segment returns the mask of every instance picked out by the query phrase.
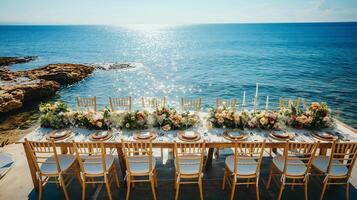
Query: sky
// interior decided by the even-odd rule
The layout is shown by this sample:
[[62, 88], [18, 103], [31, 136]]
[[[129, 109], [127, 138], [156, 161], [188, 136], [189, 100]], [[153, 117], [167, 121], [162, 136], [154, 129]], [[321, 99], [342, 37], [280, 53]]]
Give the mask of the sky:
[[253, 23], [298, 22], [328, 22], [351, 21], [357, 21], [357, 0], [56, 0], [0, 0], [0, 24], [51, 24], [55, 25], [70, 24], [97, 24], [110, 25], [133, 24], [186, 24], [209, 23]]

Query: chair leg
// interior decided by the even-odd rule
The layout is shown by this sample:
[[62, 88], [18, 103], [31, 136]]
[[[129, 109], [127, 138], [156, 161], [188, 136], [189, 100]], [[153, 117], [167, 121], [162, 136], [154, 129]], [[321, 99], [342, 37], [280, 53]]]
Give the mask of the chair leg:
[[155, 184], [154, 176], [151, 176], [150, 179], [151, 187], [154, 199], [155, 200], [156, 200], [156, 197]]
[[320, 200], [323, 200], [323, 198], [326, 188], [328, 184], [328, 178], [325, 183], [324, 181], [324, 183], [323, 188], [320, 196]]
[[65, 182], [62, 175], [61, 177], [60, 175], [60, 182], [64, 192], [65, 198], [67, 200], [69, 200], [69, 197], [67, 189]]
[[222, 190], [226, 189], [225, 188], [226, 177], [228, 172], [227, 173], [227, 169], [225, 166], [224, 171], [224, 175], [222, 185]]
[[38, 194], [38, 199], [41, 200], [42, 200], [42, 196], [43, 190], [42, 192], [43, 189], [42, 182], [43, 181], [39, 180], [39, 185], [38, 183], [39, 187]]
[[273, 164], [272, 162], [271, 167], [268, 179], [266, 189], [269, 190], [270, 186], [273, 173]]
[[257, 178], [256, 183], [255, 187], [256, 185], [256, 199], [259, 200], [260, 200], [259, 187], [259, 180], [257, 176], [256, 180]]
[[155, 168], [154, 172], [153, 176], [154, 175], [155, 186], [157, 189], [158, 184], [157, 177], [157, 172]]
[[131, 178], [129, 174], [127, 177], [127, 190], [126, 194], [127, 192], [126, 196], [126, 200], [129, 200], [130, 196], [131, 182]]
[[346, 185], [346, 200], [349, 200], [349, 182], [347, 182]]
[[174, 188], [177, 189], [176, 186], [177, 186], [176, 182], [177, 184], [177, 173], [175, 173], [174, 182]]
[[233, 200], [234, 198], [235, 189], [237, 181], [237, 179], [235, 175], [234, 175], [232, 183], [232, 189], [231, 193], [230, 200]]
[[108, 175], [107, 175], [103, 178], [105, 178], [105, 183], [108, 195], [109, 199], [112, 200], [112, 197], [110, 185], [110, 181]]
[[179, 182], [176, 181], [175, 186], [176, 184], [176, 189], [175, 200], [178, 200], [179, 190], [180, 186]]
[[86, 186], [86, 184], [84, 180], [82, 183], [82, 200], [85, 200]]
[[308, 200], [308, 177], [307, 177], [304, 184], [304, 188], [305, 200]]
[[278, 196], [278, 198], [276, 199], [280, 200], [282, 196], [284, 188], [285, 188], [285, 184], [283, 181], [282, 184], [281, 184]]
[[204, 199], [203, 196], [203, 192], [202, 183], [202, 179], [203, 178], [199, 177], [199, 185], [200, 199], [203, 200]]
[[119, 178], [118, 177], [118, 173], [116, 168], [114, 165], [114, 176], [117, 188], [121, 187], [120, 186]]

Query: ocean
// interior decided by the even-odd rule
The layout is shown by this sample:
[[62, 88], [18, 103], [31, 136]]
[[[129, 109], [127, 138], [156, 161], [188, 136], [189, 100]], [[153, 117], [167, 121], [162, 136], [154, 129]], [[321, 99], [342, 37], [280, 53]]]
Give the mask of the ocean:
[[241, 105], [243, 92], [246, 91], [246, 104], [252, 106], [256, 83], [259, 82], [259, 108], [264, 109], [266, 96], [269, 95], [269, 108], [277, 109], [279, 98], [304, 98], [310, 101], [326, 101], [336, 116], [352, 126], [357, 127], [357, 23], [278, 23], [276, 24], [215, 24], [170, 26], [148, 25], [114, 26], [0, 26], [0, 56], [38, 56], [38, 60], [28, 63], [13, 65], [11, 70], [23, 70], [35, 68], [52, 63], [76, 63], [106, 65], [112, 63], [134, 63], [137, 67], [133, 69], [123, 70], [96, 70], [93, 75], [77, 84], [63, 87], [59, 92], [60, 98], [71, 106], [75, 105], [75, 96], [97, 96], [99, 107], [108, 106], [108, 96], [133, 96], [135, 105], [139, 108], [139, 97], [144, 96], [168, 96], [170, 106], [177, 107], [180, 97], [201, 97], [205, 108], [215, 105], [215, 98], [237, 98]]

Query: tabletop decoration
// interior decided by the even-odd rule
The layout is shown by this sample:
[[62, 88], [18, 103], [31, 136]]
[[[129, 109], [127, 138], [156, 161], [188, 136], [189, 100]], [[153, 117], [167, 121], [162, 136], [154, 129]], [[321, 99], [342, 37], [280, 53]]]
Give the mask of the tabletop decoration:
[[191, 127], [199, 123], [199, 118], [197, 114], [188, 112], [178, 113], [175, 109], [166, 107], [161, 107], [163, 108], [158, 108], [152, 113], [153, 121], [153, 126], [156, 127], [161, 127], [163, 131], [176, 130], [183, 130]]
[[64, 118], [64, 113], [69, 112], [69, 108], [68, 107], [65, 103], [61, 102], [54, 102], [52, 103], [48, 103], [42, 104], [39, 106], [40, 114], [41, 114], [40, 118], [40, 122], [42, 127], [59, 129], [67, 127], [67, 125]]
[[108, 115], [107, 122], [108, 126], [116, 128], [123, 129], [131, 130], [138, 129], [140, 130], [148, 128], [148, 119], [149, 113], [146, 111], [137, 111], [139, 110], [132, 112], [109, 112]]
[[241, 123], [241, 116], [238, 112], [233, 109], [229, 108], [225, 106], [221, 106], [217, 108], [209, 108], [208, 113], [207, 120], [211, 123], [214, 128], [241, 128], [243, 123]]

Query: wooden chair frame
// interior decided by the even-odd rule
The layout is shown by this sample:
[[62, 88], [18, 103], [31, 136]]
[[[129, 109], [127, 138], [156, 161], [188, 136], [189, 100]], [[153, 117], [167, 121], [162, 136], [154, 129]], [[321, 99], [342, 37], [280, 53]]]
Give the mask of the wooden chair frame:
[[[130, 196], [131, 185], [134, 189], [135, 183], [144, 182], [150, 182], [154, 200], [156, 200], [156, 192], [155, 188], [157, 188], [157, 184], [156, 169], [152, 164], [153, 154], [152, 147], [152, 143], [150, 142], [125, 142], [122, 138], [121, 143], [122, 141], [122, 150], [124, 155], [126, 167], [126, 175], [125, 175], [127, 182], [127, 189], [126, 200], [129, 200]], [[131, 170], [130, 166], [130, 162], [137, 163], [144, 163], [148, 162], [148, 172], [139, 173], [133, 172]], [[144, 158], [147, 157], [147, 161], [139, 161], [141, 160], [133, 161], [129, 161], [130, 158]], [[146, 175], [149, 179], [137, 179], [136, 181], [135, 177], [145, 177]]]
[[183, 96], [181, 99], [181, 111], [183, 112], [192, 110], [197, 112], [201, 111], [201, 99], [200, 97], [196, 99], [184, 98]]
[[[262, 142], [236, 142], [234, 146], [234, 170], [230, 171], [226, 164], [225, 166], [224, 175], [222, 185], [222, 190], [226, 189], [225, 188], [226, 181], [232, 189], [230, 199], [233, 200], [235, 191], [236, 185], [247, 185], [247, 187], [250, 185], [255, 185], [256, 191], [256, 199], [258, 200], [260, 199], [259, 194], [259, 177], [262, 160], [265, 147], [265, 140]], [[240, 174], [237, 168], [238, 163], [242, 165], [256, 165], [255, 173], [247, 175], [248, 174]], [[247, 182], [238, 182], [238, 179], [247, 179]], [[251, 160], [258, 160], [254, 161]], [[250, 180], [253, 179], [253, 181]]]
[[[205, 152], [205, 140], [201, 143], [176, 143], [176, 140], [174, 144], [175, 162], [176, 165], [175, 170], [175, 187], [176, 191], [175, 200], [179, 199], [178, 198], [180, 185], [183, 184], [198, 184], [200, 193], [200, 199], [203, 200], [203, 189], [202, 184], [203, 172], [202, 174], [203, 163]], [[196, 161], [194, 160], [199, 159], [199, 169], [198, 173], [184, 173], [180, 170], [180, 166], [183, 165], [193, 165], [198, 163], [196, 162], [190, 162], [182, 164], [183, 159], [184, 160], [191, 160]], [[192, 181], [192, 179], [199, 179], [196, 181]], [[190, 181], [185, 181], [185, 179], [187, 180], [188, 179]]]
[[111, 111], [117, 111], [119, 107], [120, 108], [126, 108], [123, 110], [131, 112], [132, 110], [132, 97], [130, 96], [126, 98], [120, 97], [109, 97], [109, 103]]
[[236, 110], [237, 108], [238, 102], [236, 98], [230, 99], [219, 99], [217, 96], [216, 101], [216, 108], [218, 108], [220, 106], [224, 105], [228, 107], [229, 108]]
[[77, 105], [77, 110], [79, 111], [83, 109], [91, 111], [93, 109], [94, 112], [96, 112], [97, 108], [97, 104], [96, 106], [97, 101], [96, 96], [92, 97], [76, 97]]
[[[304, 194], [305, 200], [309, 199], [308, 198], [308, 182], [312, 164], [317, 149], [319, 145], [319, 142], [315, 143], [296, 143], [286, 142], [283, 154], [284, 163], [284, 167], [281, 172], [278, 167], [272, 162], [269, 176], [267, 184], [267, 188], [269, 191], [271, 181], [274, 176], [281, 176], [281, 184], [278, 196], [278, 200], [282, 198], [283, 191], [286, 185], [291, 185], [293, 190], [296, 185], [300, 186], [304, 186]], [[295, 161], [302, 161], [306, 168], [305, 172], [301, 175], [293, 175], [287, 173], [288, 166], [301, 166], [302, 164], [294, 162]], [[292, 180], [292, 182], [288, 182], [288, 180]], [[293, 161], [290, 164], [289, 161]], [[302, 182], [296, 182], [300, 180]], [[277, 182], [274, 178], [273, 180]]]
[[144, 108], [157, 109], [159, 107], [166, 107], [167, 102], [167, 98], [165, 97], [162, 98], [162, 99], [154, 97], [141, 97], [141, 100], [142, 108], [146, 109]]
[[[115, 180], [116, 185], [119, 189], [120, 186], [115, 161], [113, 161], [113, 165], [111, 165], [109, 169], [107, 169], [106, 160], [106, 154], [107, 156], [106, 149], [102, 142], [73, 142], [73, 146], [75, 151], [76, 157], [78, 161], [80, 169], [80, 174], [82, 186], [82, 200], [86, 199], [85, 198], [86, 188], [86, 184], [90, 184], [94, 187], [96, 183], [104, 183], [106, 187], [108, 194], [110, 200], [112, 199], [112, 195], [110, 187], [113, 181]], [[102, 164], [102, 172], [96, 173], [94, 174], [85, 172], [84, 163], [89, 164]], [[95, 180], [95, 178], [103, 178], [103, 180]], [[97, 161], [100, 160], [100, 162]]]
[[[68, 173], [70, 169], [74, 169], [78, 179], [81, 181], [79, 177], [79, 172], [76, 168], [76, 162], [73, 162], [69, 168], [65, 172], [61, 169], [56, 147], [55, 143], [53, 140], [49, 142], [42, 142], [28, 141], [25, 137], [25, 143], [27, 150], [28, 150], [36, 171], [36, 175], [39, 182], [39, 195], [38, 199], [41, 200], [43, 193], [43, 187], [48, 183], [56, 183], [57, 187], [62, 186], [63, 190], [66, 200], [70, 198], [67, 189], [66, 182], [69, 183], [69, 176], [65, 178], [63, 175], [72, 173]], [[55, 165], [57, 172], [53, 173], [45, 173], [41, 171], [40, 165], [44, 164], [49, 165]], [[47, 159], [54, 157], [54, 162], [47, 161]]]
[[[320, 172], [324, 174], [325, 174], [325, 178], [323, 182], [323, 188], [320, 196], [320, 200], [324, 199], [323, 198], [328, 185], [345, 185], [346, 195], [346, 200], [349, 200], [349, 180], [351, 176], [353, 168], [357, 158], [357, 143], [350, 143], [352, 142], [344, 143], [339, 143], [335, 141], [332, 143], [331, 154], [329, 158], [329, 162], [327, 170], [327, 172]], [[344, 175], [334, 175], [330, 172], [333, 166], [345, 166], [348, 170], [346, 174]], [[338, 162], [333, 162], [336, 161]]]

